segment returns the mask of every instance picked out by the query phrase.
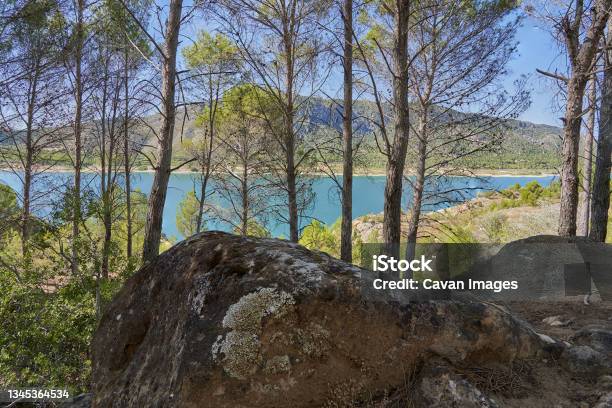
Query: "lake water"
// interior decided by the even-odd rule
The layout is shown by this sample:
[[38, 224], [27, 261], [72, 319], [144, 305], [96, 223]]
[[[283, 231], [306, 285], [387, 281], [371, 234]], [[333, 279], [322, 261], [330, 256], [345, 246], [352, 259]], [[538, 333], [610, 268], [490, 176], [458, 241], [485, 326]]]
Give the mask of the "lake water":
[[[429, 190], [433, 194], [425, 210], [440, 209], [451, 205], [448, 193], [441, 197], [436, 196], [435, 192], [454, 190], [450, 198], [459, 201], [475, 197], [480, 191], [504, 189], [516, 183], [523, 185], [530, 181], [535, 180], [545, 187], [555, 178], [551, 176], [494, 176], [476, 179], [460, 177], [449, 178], [439, 185], [430, 186]], [[383, 211], [383, 196], [385, 181], [385, 176], [355, 176], [354, 180], [353, 195], [353, 214], [354, 218], [371, 213], [379, 213]], [[313, 187], [315, 198], [312, 208], [308, 215], [328, 224], [332, 224], [339, 218], [341, 210], [334, 182], [328, 178], [321, 177], [314, 180]], [[164, 213], [163, 232], [167, 235], [182, 238], [176, 227], [176, 211], [185, 194], [193, 189], [194, 183], [193, 175], [186, 173], [178, 173], [171, 176]], [[58, 173], [47, 173], [44, 180], [40, 180], [36, 190], [42, 192], [50, 190], [49, 186], [58, 186], [69, 181], [70, 173]], [[135, 174], [132, 184], [133, 189], [138, 189], [146, 193], [150, 191], [153, 179], [153, 173], [144, 172]], [[0, 171], [0, 182], [8, 185], [20, 192], [21, 184], [18, 177], [12, 173]], [[34, 209], [39, 215], [49, 212], [50, 197], [40, 197], [39, 206]], [[283, 224], [268, 226], [274, 236], [288, 235], [288, 226]], [[87, 172], [84, 176], [84, 184], [89, 184], [93, 188], [97, 187], [96, 175]], [[207, 224], [208, 229], [229, 230], [229, 226], [210, 220]], [[409, 194], [404, 194], [404, 206], [408, 205]], [[61, 191], [59, 187], [52, 187], [52, 191]], [[302, 224], [307, 224], [310, 220], [304, 220]]]

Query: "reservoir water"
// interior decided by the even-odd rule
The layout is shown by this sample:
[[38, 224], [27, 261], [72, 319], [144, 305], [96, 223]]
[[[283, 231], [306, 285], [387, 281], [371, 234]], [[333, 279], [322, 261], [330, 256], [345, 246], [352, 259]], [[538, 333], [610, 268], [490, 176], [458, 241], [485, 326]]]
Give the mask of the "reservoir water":
[[[428, 189], [429, 200], [424, 209], [428, 211], [447, 207], [474, 197], [481, 191], [503, 189], [518, 183], [523, 185], [535, 179], [544, 187], [556, 178], [552, 176], [488, 176], [477, 178], [457, 177], [447, 178], [442, 182], [431, 184]], [[313, 218], [330, 225], [337, 220], [341, 211], [339, 198], [333, 181], [325, 176], [313, 179], [314, 202], [301, 224], [308, 224]], [[385, 176], [355, 176], [353, 191], [353, 217], [357, 218], [366, 214], [383, 212], [383, 195], [385, 183]], [[163, 224], [163, 232], [178, 239], [183, 239], [176, 226], [176, 211], [185, 194], [194, 189], [194, 175], [187, 173], [176, 173], [171, 176], [167, 198], [165, 205]], [[54, 193], [62, 191], [61, 186], [70, 183], [70, 173], [55, 172], [45, 174], [35, 186], [38, 205], [33, 209], [41, 215], [48, 214]], [[139, 172], [134, 175], [131, 187], [146, 193], [150, 191], [153, 179], [153, 172]], [[8, 185], [19, 192], [22, 187], [18, 176], [10, 172], [0, 171], [0, 182]], [[271, 222], [268, 226], [274, 236], [288, 236], [288, 225]], [[84, 184], [95, 190], [98, 184], [97, 177], [94, 173], [84, 173]], [[229, 226], [214, 220], [208, 220], [207, 229], [231, 230]], [[410, 196], [408, 188], [404, 196], [404, 208], [409, 205]], [[213, 195], [212, 201], [222, 206], [227, 205]], [[453, 191], [445, 194], [436, 193]]]

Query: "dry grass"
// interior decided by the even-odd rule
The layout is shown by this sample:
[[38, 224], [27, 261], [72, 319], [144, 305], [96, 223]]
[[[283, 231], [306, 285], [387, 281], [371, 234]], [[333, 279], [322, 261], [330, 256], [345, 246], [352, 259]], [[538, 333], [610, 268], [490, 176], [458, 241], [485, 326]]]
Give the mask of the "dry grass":
[[521, 398], [528, 394], [530, 386], [535, 380], [532, 374], [533, 367], [530, 362], [522, 360], [517, 360], [508, 366], [490, 367], [469, 367], [458, 369], [458, 372], [477, 388], [487, 394], [497, 394], [509, 398]]
[[355, 381], [351, 381], [330, 386], [330, 398], [323, 407], [328, 408], [416, 408], [417, 406], [414, 400], [416, 389], [422, 368], [422, 364], [418, 364], [404, 370], [404, 374], [403, 383], [395, 388], [390, 388], [376, 394], [369, 392], [360, 392]]

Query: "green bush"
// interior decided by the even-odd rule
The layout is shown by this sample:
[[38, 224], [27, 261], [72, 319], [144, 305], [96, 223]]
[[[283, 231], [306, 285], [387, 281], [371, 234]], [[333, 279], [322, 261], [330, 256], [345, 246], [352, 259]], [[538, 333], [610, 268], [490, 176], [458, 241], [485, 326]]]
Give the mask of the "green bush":
[[95, 306], [95, 292], [92, 288], [93, 279], [68, 285], [54, 292], [45, 291], [43, 285], [31, 278], [19, 281], [6, 270], [0, 270], [0, 319], [3, 323], [0, 332], [0, 387], [5, 388], [9, 386], [65, 387], [74, 392], [82, 392], [88, 389], [90, 372], [89, 343], [97, 322]]
[[488, 206], [490, 211], [494, 211], [498, 209], [504, 209], [522, 206], [536, 206], [544, 199], [558, 199], [560, 194], [560, 183], [555, 181], [546, 187], [542, 187], [537, 181], [532, 181], [521, 187], [518, 183], [506, 189], [499, 191], [499, 194], [503, 197], [499, 203], [492, 203]]
[[507, 240], [508, 232], [508, 221], [506, 216], [502, 214], [498, 213], [492, 215], [484, 221], [483, 226], [486, 234], [490, 241], [496, 243], [503, 242]]
[[299, 243], [309, 249], [325, 252], [333, 256], [338, 257], [339, 255], [339, 243], [333, 233], [331, 228], [327, 228], [324, 224], [317, 220], [313, 220], [309, 225], [304, 228], [302, 235], [299, 241]]

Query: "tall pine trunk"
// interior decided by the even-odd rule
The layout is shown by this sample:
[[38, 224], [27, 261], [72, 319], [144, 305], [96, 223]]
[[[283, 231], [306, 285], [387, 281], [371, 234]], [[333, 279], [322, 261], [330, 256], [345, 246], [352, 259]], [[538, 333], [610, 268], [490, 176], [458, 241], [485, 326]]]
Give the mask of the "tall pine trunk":
[[561, 191], [560, 206], [560, 215], [558, 232], [560, 236], [576, 236], [576, 221], [578, 202], [578, 166], [579, 138], [581, 126], [581, 116], [583, 101], [583, 97], [586, 81], [583, 74], [575, 73], [570, 80], [568, 86], [567, 101], [565, 117], [566, 119], [564, 130], [562, 149]]
[[249, 156], [243, 152], [243, 156], [245, 159], [242, 164], [242, 178], [241, 182], [242, 204], [242, 213], [241, 217], [242, 221], [241, 226], [241, 236], [248, 236], [249, 203], [249, 197], [248, 174], [247, 158]]
[[393, 139], [388, 157], [386, 172], [386, 181], [384, 197], [383, 238], [385, 245], [385, 251], [389, 256], [399, 257], [399, 247], [401, 235], [401, 204], [403, 175], [409, 135], [408, 90], [408, 28], [409, 6], [408, 1], [396, 0], [395, 20], [393, 38], [393, 62], [394, 66], [393, 89], [393, 98], [394, 102], [393, 111], [395, 118]]
[[[212, 73], [209, 73], [209, 88], [210, 92], [209, 97], [209, 134], [208, 147], [201, 170], [201, 189], [196, 225], [196, 232], [198, 233], [202, 232], [204, 208], [206, 198], [206, 194], [211, 173], [212, 159], [212, 153], [215, 134], [215, 121], [217, 101], [213, 97]], [[217, 89], [217, 100], [218, 98], [218, 87]]]
[[74, 179], [73, 200], [72, 205], [73, 209], [72, 218], [72, 250], [71, 265], [72, 273], [76, 275], [79, 271], [78, 246], [80, 224], [82, 216], [81, 213], [81, 179], [82, 157], [82, 106], [83, 100], [82, 95], [83, 91], [82, 70], [82, 54], [84, 39], [84, 0], [77, 0], [77, 7], [76, 38], [75, 61], [75, 106], [74, 129], [74, 145], [75, 149], [74, 168]]
[[353, 172], [353, 148], [352, 144], [353, 134], [352, 128], [353, 104], [353, 85], [352, 70], [353, 60], [352, 19], [353, 7], [352, 0], [345, 0], [343, 10], [344, 32], [344, 53], [343, 64], [344, 78], [343, 123], [343, 170], [342, 203], [341, 242], [341, 251], [340, 255], [341, 259], [347, 262], [352, 262], [352, 204]]
[[290, 232], [290, 240], [297, 243], [299, 239], [299, 223], [297, 199], [297, 174], [295, 162], [295, 155], [296, 145], [294, 123], [295, 118], [294, 105], [294, 64], [293, 45], [291, 39], [293, 34], [289, 32], [289, 28], [285, 27], [284, 43], [287, 72], [286, 75], [286, 90], [285, 123], [285, 138], [284, 142], [286, 173], [286, 177], [288, 201], [288, 216]]
[[425, 183], [426, 162], [427, 152], [427, 132], [428, 110], [428, 106], [423, 106], [419, 119], [419, 125], [417, 133], [417, 160], [415, 172], [415, 179], [413, 187], [413, 203], [408, 225], [407, 236], [406, 259], [410, 260], [414, 258], [419, 226], [424, 193]]
[[590, 109], [587, 124], [587, 134], [584, 143], [584, 155], [582, 188], [583, 194], [581, 202], [577, 228], [577, 235], [582, 236], [588, 236], [589, 227], [591, 192], [593, 152], [593, 144], [596, 107], [596, 79], [594, 74], [590, 82], [589, 95], [589, 103]]
[[200, 198], [198, 204], [198, 212], [196, 222], [196, 233], [202, 232], [203, 223], [204, 219], [203, 214], [204, 216], [204, 208], [206, 196], [208, 180], [209, 180], [209, 166], [206, 166], [206, 168], [202, 169], [203, 175], [201, 182], [200, 189]]
[[34, 112], [37, 102], [39, 68], [38, 59], [35, 63], [35, 68], [29, 84], [28, 104], [26, 121], [25, 144], [26, 152], [24, 164], [24, 169], [23, 189], [22, 194], [23, 198], [21, 230], [22, 254], [24, 258], [28, 255], [29, 251], [30, 228], [31, 206], [31, 194], [33, 166], [33, 130]]
[[292, 131], [287, 135], [286, 146], [286, 161], [287, 171], [286, 178], [287, 186], [289, 219], [290, 235], [290, 240], [293, 242], [298, 242], [299, 238], [299, 224], [297, 200], [296, 175], [295, 162], [295, 138]]
[[612, 145], [612, 38], [610, 35], [612, 28], [612, 17], [608, 21], [608, 35], [606, 43], [606, 51], [604, 51], [604, 74], [601, 94], [601, 103], [599, 125], [599, 134], [597, 142], [597, 150], [591, 202], [591, 225], [589, 236], [592, 239], [599, 242], [605, 242], [607, 234], [608, 214], [610, 203], [610, 180]]
[[28, 144], [31, 146], [26, 146], [26, 157], [24, 169], [23, 192], [23, 202], [22, 215], [21, 232], [22, 256], [25, 258], [29, 252], [30, 225], [31, 207], [31, 194], [32, 166], [31, 143]]
[[148, 208], [143, 251], [143, 261], [148, 262], [155, 258], [159, 253], [163, 219], [163, 214], [171, 168], [173, 137], [176, 111], [175, 98], [176, 74], [176, 62], [182, 7], [182, 0], [170, 0], [169, 13], [166, 26], [163, 61], [162, 66], [162, 105], [163, 118], [159, 138], [158, 154], [153, 183], [148, 202]]
[[126, 205], [126, 252], [128, 259], [132, 257], [133, 250], [132, 229], [131, 198], [131, 174], [129, 140], [129, 54], [128, 49], [126, 46], [124, 57], [124, 121], [123, 128], [124, 132], [123, 139], [123, 153], [124, 169], [125, 183]]
[[598, 0], [593, 8], [594, 18], [586, 34], [581, 46], [577, 47], [578, 33], [571, 32], [567, 35], [568, 49], [576, 49], [577, 53], [570, 53], [571, 75], [567, 82], [567, 94], [562, 152], [560, 213], [558, 232], [559, 236], [575, 236], [578, 204], [578, 159], [580, 132], [582, 119], [583, 99], [586, 85], [591, 75], [592, 64], [609, 14], [610, 0]]
[[[107, 174], [107, 111], [108, 91], [109, 69], [108, 54], [104, 68], [104, 73], [102, 93], [100, 127], [101, 136], [100, 151], [100, 165], [101, 169], [100, 178], [100, 187], [102, 202], [102, 218], [104, 230], [104, 235], [102, 252], [101, 271], [99, 276], [103, 279], [108, 279], [110, 241], [109, 224], [107, 221], [107, 214], [109, 206], [108, 201], [109, 192], [107, 188], [107, 181], [111, 176], [109, 171]], [[108, 161], [110, 161], [111, 157], [108, 157]]]

